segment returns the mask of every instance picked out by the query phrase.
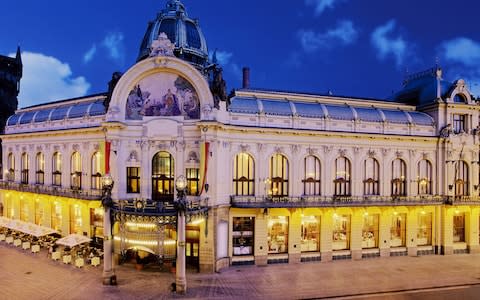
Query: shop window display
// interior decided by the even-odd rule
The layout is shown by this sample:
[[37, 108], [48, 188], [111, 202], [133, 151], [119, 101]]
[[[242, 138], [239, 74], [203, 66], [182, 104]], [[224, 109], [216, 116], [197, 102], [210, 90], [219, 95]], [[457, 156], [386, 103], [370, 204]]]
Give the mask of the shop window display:
[[401, 214], [396, 213], [392, 216], [391, 235], [390, 246], [393, 247], [405, 247], [406, 237], [406, 214]]
[[284, 216], [271, 216], [268, 220], [268, 254], [279, 253], [288, 253], [288, 217]]
[[302, 216], [301, 235], [301, 252], [319, 252], [319, 242], [320, 234], [319, 236], [320, 228], [320, 217], [316, 216]]
[[418, 223], [417, 243], [419, 246], [424, 245], [431, 245], [432, 243], [432, 213], [421, 212], [419, 216]]
[[333, 235], [332, 250], [346, 250], [350, 249], [350, 215], [340, 215], [334, 214], [333, 219]]
[[232, 233], [233, 241], [232, 239], [233, 249], [233, 255], [253, 255], [254, 233], [254, 217], [233, 217], [233, 229]]
[[364, 215], [364, 219], [362, 233], [362, 248], [378, 248], [378, 242], [379, 220], [379, 215], [377, 214], [371, 214], [365, 213]]

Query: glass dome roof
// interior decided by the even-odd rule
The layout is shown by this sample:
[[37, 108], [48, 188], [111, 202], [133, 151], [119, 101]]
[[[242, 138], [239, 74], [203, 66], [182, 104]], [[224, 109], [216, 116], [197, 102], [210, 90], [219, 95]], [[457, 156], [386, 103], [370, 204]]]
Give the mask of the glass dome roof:
[[168, 37], [171, 42], [175, 45], [174, 54], [179, 58], [187, 61], [199, 68], [204, 67], [208, 61], [208, 50], [206, 42], [197, 20], [189, 18], [186, 12], [184, 4], [179, 0], [171, 0], [167, 2], [166, 8], [159, 13], [154, 21], [149, 22], [146, 33], [140, 47], [140, 51], [137, 60], [138, 61], [142, 60], [148, 57], [150, 52], [150, 46], [153, 41], [157, 39], [160, 33], [164, 32]]

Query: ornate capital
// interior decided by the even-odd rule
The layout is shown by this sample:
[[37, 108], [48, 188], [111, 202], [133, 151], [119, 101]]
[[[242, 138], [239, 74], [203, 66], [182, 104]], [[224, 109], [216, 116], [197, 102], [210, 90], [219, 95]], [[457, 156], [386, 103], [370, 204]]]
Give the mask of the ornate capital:
[[403, 152], [402, 151], [398, 151], [398, 149], [395, 153], [396, 157], [399, 158], [403, 157]]
[[375, 150], [368, 149], [370, 150], [367, 151], [367, 155], [372, 158], [376, 156], [376, 154]]
[[239, 150], [242, 152], [248, 152], [250, 150], [250, 146], [246, 144], [240, 144], [239, 146]]

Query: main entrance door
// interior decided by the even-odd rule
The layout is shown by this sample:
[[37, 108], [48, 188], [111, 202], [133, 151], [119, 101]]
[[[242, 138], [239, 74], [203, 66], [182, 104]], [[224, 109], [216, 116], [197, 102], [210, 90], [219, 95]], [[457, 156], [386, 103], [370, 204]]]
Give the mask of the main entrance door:
[[195, 268], [198, 270], [199, 268], [199, 244], [200, 230], [198, 226], [187, 226], [186, 229], [186, 260], [187, 266]]

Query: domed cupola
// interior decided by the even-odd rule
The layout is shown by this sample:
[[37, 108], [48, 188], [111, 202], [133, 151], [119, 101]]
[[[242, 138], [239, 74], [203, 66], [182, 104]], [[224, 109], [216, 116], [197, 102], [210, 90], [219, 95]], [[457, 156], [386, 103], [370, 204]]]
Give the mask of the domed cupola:
[[208, 51], [206, 42], [197, 20], [189, 18], [186, 12], [184, 4], [179, 0], [169, 0], [165, 9], [158, 14], [156, 20], [149, 22], [147, 30], [141, 45], [139, 55], [137, 61], [143, 60], [149, 56], [151, 42], [156, 40], [161, 32], [164, 32], [175, 46], [174, 53], [178, 58], [188, 61], [198, 68], [202, 68], [207, 65], [208, 57]]

